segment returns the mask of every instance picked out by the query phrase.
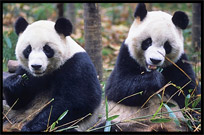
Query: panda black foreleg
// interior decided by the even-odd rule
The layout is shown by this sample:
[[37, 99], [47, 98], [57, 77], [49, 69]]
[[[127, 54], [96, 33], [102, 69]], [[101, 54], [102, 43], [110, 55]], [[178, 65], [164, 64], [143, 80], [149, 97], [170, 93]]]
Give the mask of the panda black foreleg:
[[[173, 96], [173, 100], [175, 100], [178, 104], [180, 108], [186, 107], [185, 106], [185, 99], [188, 94], [192, 95], [191, 94], [191, 92], [196, 88], [195, 94], [195, 98], [192, 98], [191, 96], [191, 101], [190, 99], [189, 103], [197, 98], [197, 95], [201, 93], [200, 86], [196, 84], [196, 79], [195, 74], [193, 70], [191, 65], [184, 61], [188, 60], [186, 54], [183, 54], [179, 60], [175, 63], [191, 78], [189, 79], [183, 72], [173, 65], [166, 68], [164, 68], [163, 72], [162, 72], [165, 77], [166, 81], [170, 81], [176, 85], [176, 86], [183, 87], [183, 89], [182, 88], [183, 93], [177, 94]], [[173, 86], [168, 86], [170, 87], [167, 87], [166, 91], [170, 96], [177, 92], [179, 89]], [[199, 119], [201, 115], [193, 111], [191, 114], [194, 118]], [[201, 108], [201, 100], [196, 107], [197, 108]], [[192, 108], [192, 104], [188, 106]], [[182, 86], [186, 86], [184, 87]], [[189, 82], [191, 83], [188, 83]], [[184, 93], [184, 96], [183, 94]]]
[[[21, 131], [24, 132], [41, 132], [46, 130], [50, 113], [51, 108], [51, 104], [53, 108], [52, 107], [51, 116], [49, 122], [49, 126], [55, 122], [56, 121], [57, 121], [61, 114], [62, 115], [67, 109], [68, 111], [68, 112], [63, 119], [59, 120], [58, 123], [57, 125], [56, 123], [56, 127], [63, 124], [70, 122], [79, 118], [81, 118], [86, 115], [88, 115], [83, 110], [83, 107], [79, 108], [82, 109], [81, 111], [75, 109], [78, 108], [77, 104], [76, 104], [69, 102], [65, 102], [66, 100], [61, 97], [60, 100], [57, 96], [56, 98], [54, 98], [53, 102], [45, 108], [37, 115], [35, 116], [33, 120], [28, 122], [27, 124], [22, 127]], [[76, 130], [74, 129], [72, 130], [66, 130], [67, 132], [71, 132]], [[62, 127], [63, 129], [71, 125], [66, 125], [66, 127]], [[73, 106], [77, 106], [75, 107]]]
[[[11, 106], [17, 101], [17, 102], [14, 106], [13, 109], [19, 109], [26, 105], [31, 99], [32, 92], [29, 92], [29, 88], [27, 84], [27, 80], [20, 75], [16, 74], [17, 75], [13, 75], [5, 79], [3, 83], [3, 91], [4, 97], [6, 100], [9, 106]], [[18, 101], [16, 100], [18, 99]]]
[[[195, 93], [198, 94], [200, 93], [200, 87], [201, 86], [196, 86], [196, 79], [195, 74], [193, 70], [191, 65], [190, 64], [186, 62], [184, 62], [188, 60], [186, 54], [183, 54], [180, 59], [176, 62], [176, 65], [180, 67], [190, 78], [189, 78], [179, 69], [173, 65], [165, 68], [164, 69], [162, 73], [165, 77], [166, 81], [170, 81], [176, 85], [177, 86], [181, 87], [185, 86], [182, 90], [184, 94], [176, 94], [173, 98], [178, 104], [180, 108], [183, 108], [185, 105], [185, 96], [188, 96], [186, 95], [191, 94], [192, 90], [193, 90], [197, 87], [197, 91], [196, 89]], [[178, 88], [171, 86], [169, 87], [168, 87], [166, 91], [169, 95], [173, 95], [174, 93], [178, 91]], [[191, 79], [191, 81], [189, 80]], [[198, 105], [200, 105], [199, 103]], [[190, 81], [190, 84], [189, 82]]]
[[39, 114], [35, 116], [33, 120], [29, 121], [27, 124], [22, 127], [21, 131], [24, 132], [38, 132], [43, 131], [47, 129], [47, 125], [50, 113], [51, 107], [51, 105], [53, 106], [52, 113], [51, 111], [51, 116], [49, 121], [49, 125], [50, 125], [57, 120], [60, 115], [65, 111], [62, 106], [63, 105], [57, 104], [56, 105], [55, 99], [52, 104], [49, 105], [42, 110]]
[[150, 71], [152, 72], [147, 72], [141, 75], [139, 75], [135, 76], [134, 81], [132, 84], [132, 88], [128, 91], [128, 95], [138, 92], [142, 91], [142, 93], [141, 95], [139, 94], [133, 100], [137, 101], [137, 103], [141, 103], [138, 105], [141, 105], [153, 94], [165, 85], [164, 77], [163, 76], [160, 72], [156, 71]]
[[14, 75], [10, 76], [4, 80], [3, 85], [3, 94], [9, 106], [12, 106], [17, 100], [17, 102], [13, 107], [13, 109], [20, 109], [24, 107], [30, 103], [34, 98], [36, 94], [45, 89], [47, 89], [47, 80], [49, 80], [45, 77], [34, 77], [20, 66]]
[[[135, 74], [121, 73], [119, 77], [114, 71], [109, 79], [106, 88], [106, 95], [108, 98], [108, 100], [112, 101], [117, 102], [125, 98], [134, 94], [136, 94], [136, 95], [122, 101], [121, 103], [126, 105], [133, 106], [141, 106], [149, 97], [150, 96], [161, 88], [165, 85], [164, 77], [163, 76], [160, 72], [156, 71], [152, 71], [150, 72], [146, 72], [142, 74], [141, 73]], [[139, 94], [139, 92], [142, 92], [142, 94]]]

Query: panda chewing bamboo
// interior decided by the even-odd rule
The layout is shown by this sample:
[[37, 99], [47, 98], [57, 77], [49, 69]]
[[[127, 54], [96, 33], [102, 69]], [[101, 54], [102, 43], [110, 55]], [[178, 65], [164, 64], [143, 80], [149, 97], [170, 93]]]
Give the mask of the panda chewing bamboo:
[[[110, 131], [126, 131], [130, 132], [133, 131], [137, 132], [168, 131], [188, 131], [188, 128], [185, 122], [180, 121], [180, 126], [177, 125], [169, 114], [163, 112], [168, 112], [164, 105], [159, 109], [162, 102], [166, 104], [171, 103], [175, 105], [171, 109], [179, 120], [183, 120], [184, 117], [181, 111], [177, 111], [185, 106], [185, 96], [189, 94], [189, 90], [197, 88], [195, 75], [190, 64], [186, 62], [187, 58], [186, 54], [184, 52], [184, 41], [182, 33], [182, 30], [186, 28], [189, 21], [187, 16], [184, 12], [180, 11], [175, 12], [173, 16], [167, 13], [160, 11], [147, 12], [145, 4], [139, 3], [134, 14], [135, 19], [130, 29], [127, 37], [121, 46], [114, 69], [111, 74], [107, 82], [105, 89], [106, 94], [109, 106], [109, 116], [119, 115], [119, 117], [113, 120], [112, 123], [119, 123], [112, 126]], [[165, 120], [172, 119], [166, 123], [156, 123], [152, 121], [155, 119], [159, 119], [161, 116], [152, 116], [159, 110], [158, 113], [164, 113], [162, 116]], [[182, 93], [178, 92], [179, 89], [171, 85], [168, 86], [169, 82], [181, 87], [185, 86]], [[164, 95], [160, 92], [161, 98], [158, 94], [152, 95], [163, 88], [167, 83], [167, 87], [165, 88]], [[183, 70], [192, 80], [188, 85], [189, 79], [181, 70], [171, 63], [173, 62]], [[198, 87], [198, 93], [200, 90]]]

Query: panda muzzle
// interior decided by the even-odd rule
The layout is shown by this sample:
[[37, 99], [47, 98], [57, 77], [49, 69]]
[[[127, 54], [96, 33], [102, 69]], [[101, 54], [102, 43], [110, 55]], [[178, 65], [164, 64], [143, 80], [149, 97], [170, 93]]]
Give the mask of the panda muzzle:
[[148, 65], [147, 68], [151, 70], [156, 70], [157, 68], [157, 66], [155, 65]]

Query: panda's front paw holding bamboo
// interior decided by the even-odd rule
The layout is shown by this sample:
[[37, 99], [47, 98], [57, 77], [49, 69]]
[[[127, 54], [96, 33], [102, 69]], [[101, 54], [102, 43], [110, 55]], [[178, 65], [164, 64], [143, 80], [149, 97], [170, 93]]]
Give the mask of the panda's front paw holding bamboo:
[[27, 76], [27, 75], [13, 75], [4, 80], [3, 84], [4, 92], [5, 93], [9, 92], [14, 93], [18, 93], [22, 91], [24, 89], [22, 88], [28, 85], [28, 80], [29, 80]]
[[22, 76], [21, 74], [21, 79], [22, 81], [21, 80], [21, 85], [27, 85], [29, 80], [29, 78], [27, 74], [23, 74]]
[[26, 79], [21, 76], [23, 75], [13, 75], [11, 76], [6, 79], [5, 79], [4, 83], [4, 87], [11, 87], [9, 88], [14, 87], [18, 87], [19, 85], [23, 85], [23, 82], [24, 84]]

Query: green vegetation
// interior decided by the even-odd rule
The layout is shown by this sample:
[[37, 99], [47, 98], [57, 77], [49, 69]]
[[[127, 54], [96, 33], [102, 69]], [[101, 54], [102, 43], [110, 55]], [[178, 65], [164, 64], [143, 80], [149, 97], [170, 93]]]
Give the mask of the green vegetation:
[[[100, 83], [103, 88], [103, 98], [104, 96], [104, 89], [107, 79], [113, 68], [122, 42], [127, 37], [128, 31], [131, 25], [134, 18], [133, 15], [136, 5], [132, 3], [100, 3], [101, 9], [102, 38], [102, 42], [103, 48], [102, 52], [104, 73], [103, 71], [103, 82]], [[55, 21], [58, 18], [56, 4], [46, 3], [4, 3], [3, 6], [3, 60], [3, 71], [7, 71], [7, 64], [8, 60], [12, 59], [16, 59], [15, 54], [15, 47], [17, 40], [17, 36], [14, 30], [14, 23], [16, 19], [20, 16], [25, 17], [30, 23], [42, 19]], [[183, 34], [185, 40], [184, 45], [185, 50], [189, 57], [189, 61], [192, 65], [195, 72], [200, 82], [201, 79], [201, 51], [196, 51], [192, 45], [191, 29], [192, 25], [192, 3], [152, 3], [152, 10], [162, 10], [172, 14], [177, 10], [184, 11], [189, 15], [190, 21], [188, 28], [184, 30]], [[187, 120], [186, 122], [191, 131], [195, 131], [197, 127], [194, 125], [201, 125], [201, 119], [192, 119], [188, 112], [200, 112], [200, 108], [195, 108], [201, 98], [201, 96], [196, 97], [195, 95], [186, 95], [185, 107], [177, 111], [182, 111], [184, 115]], [[157, 123], [165, 123], [174, 120], [177, 124], [178, 122], [173, 114], [174, 113], [170, 108], [176, 105], [169, 103], [162, 102], [157, 112], [153, 112], [151, 121]], [[76, 12], [76, 33], [71, 35], [83, 48], [84, 46], [84, 33], [83, 10], [83, 5], [84, 4], [80, 3], [75, 4]], [[115, 124], [109, 122], [119, 116], [108, 117], [108, 106], [106, 106], [106, 117], [107, 123], [105, 131], [110, 131], [110, 126]], [[159, 119], [155, 116], [159, 116], [166, 112], [160, 112], [161, 107], [166, 107], [167, 110], [171, 119], [167, 119], [161, 118]], [[55, 129], [56, 125], [68, 112], [64, 112], [59, 118], [56, 122], [52, 123], [50, 130]], [[66, 3], [64, 6], [66, 13]], [[134, 121], [141, 118], [135, 118]], [[150, 117], [148, 116], [144, 116], [143, 118]], [[76, 129], [76, 126], [71, 127]]]
[[17, 40], [17, 36], [14, 32], [13, 30], [11, 31], [4, 31], [3, 34], [3, 71], [6, 71], [7, 69], [7, 64], [8, 60], [13, 59], [11, 60], [15, 60], [16, 59], [15, 54], [15, 45]]

